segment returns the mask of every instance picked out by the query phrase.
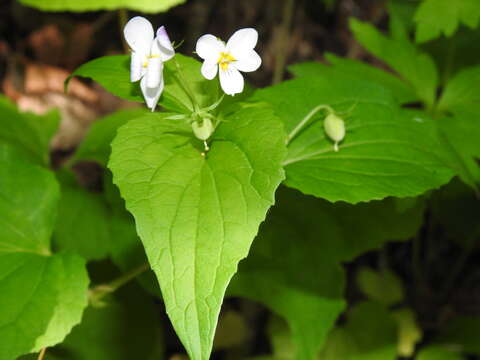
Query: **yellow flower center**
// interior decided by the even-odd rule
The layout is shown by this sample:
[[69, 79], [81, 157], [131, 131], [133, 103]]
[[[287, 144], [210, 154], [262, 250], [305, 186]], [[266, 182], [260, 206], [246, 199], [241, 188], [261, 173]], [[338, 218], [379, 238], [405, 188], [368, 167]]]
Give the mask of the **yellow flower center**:
[[158, 58], [161, 56], [159, 55], [148, 55], [147, 58], [148, 59], [144, 61], [143, 64], [142, 64], [145, 69], [148, 65], [148, 60], [154, 58]]
[[217, 62], [222, 70], [227, 70], [230, 63], [236, 61], [236, 60], [230, 53], [226, 53], [222, 52], [220, 54], [219, 60], [218, 58]]

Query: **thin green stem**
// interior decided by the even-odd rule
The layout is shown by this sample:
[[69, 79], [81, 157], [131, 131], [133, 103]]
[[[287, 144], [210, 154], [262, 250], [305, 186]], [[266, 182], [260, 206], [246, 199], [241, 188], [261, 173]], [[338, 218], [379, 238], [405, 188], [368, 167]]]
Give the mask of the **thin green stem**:
[[149, 263], [144, 263], [138, 267], [133, 269], [110, 282], [105, 284], [101, 284], [96, 286], [89, 291], [89, 298], [91, 303], [97, 303], [104, 297], [109, 294], [114, 292], [132, 280], [146, 271], [150, 269]]
[[322, 110], [326, 110], [330, 113], [334, 113], [334, 111], [330, 106], [322, 104], [316, 107], [309, 112], [302, 120], [288, 135], [286, 141], [286, 145], [288, 145], [293, 139], [302, 129], [310, 120], [315, 114]]
[[198, 112], [199, 108], [199, 105], [196, 98], [194, 93], [189, 86], [183, 74], [183, 72], [180, 65], [176, 59], [174, 58], [175, 65], [177, 70], [176, 74], [177, 80], [179, 84], [185, 92], [186, 94], [189, 98], [191, 102], [194, 109], [194, 112]]
[[37, 360], [44, 360], [46, 351], [46, 348], [42, 348], [38, 355]]
[[287, 52], [287, 47], [289, 43], [289, 34], [292, 21], [293, 14], [294, 8], [294, 0], [284, 0], [283, 17], [282, 23], [280, 29], [280, 33], [277, 41], [276, 48], [276, 53], [275, 66], [273, 78], [272, 83], [277, 84], [281, 82], [284, 75]]

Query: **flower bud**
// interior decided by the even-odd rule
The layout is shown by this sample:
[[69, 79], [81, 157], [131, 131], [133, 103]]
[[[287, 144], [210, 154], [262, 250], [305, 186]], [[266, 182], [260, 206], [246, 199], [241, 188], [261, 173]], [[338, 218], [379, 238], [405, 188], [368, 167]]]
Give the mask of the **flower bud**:
[[194, 121], [192, 124], [192, 129], [194, 133], [197, 138], [203, 141], [207, 140], [212, 134], [214, 130], [214, 128], [212, 122], [209, 118], [204, 118], [199, 121]]
[[335, 114], [331, 113], [324, 119], [324, 129], [327, 135], [334, 143], [334, 150], [338, 152], [338, 144], [344, 139], [345, 135], [345, 127], [344, 120]]

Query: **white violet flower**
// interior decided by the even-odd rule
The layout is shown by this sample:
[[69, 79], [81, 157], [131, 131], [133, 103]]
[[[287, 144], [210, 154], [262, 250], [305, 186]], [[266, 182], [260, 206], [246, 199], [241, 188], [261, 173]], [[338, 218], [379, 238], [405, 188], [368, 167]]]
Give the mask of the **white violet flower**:
[[262, 61], [260, 57], [253, 48], [257, 45], [258, 35], [256, 30], [252, 28], [245, 28], [237, 31], [232, 35], [226, 44], [215, 36], [208, 34], [201, 36], [198, 40], [196, 46], [196, 52], [204, 61], [201, 70], [202, 75], [211, 81], [219, 72], [220, 83], [224, 92], [229, 95], [234, 95], [243, 91], [244, 85], [244, 80], [241, 72], [252, 72], [256, 70], [260, 67]]
[[140, 80], [140, 86], [148, 108], [154, 111], [164, 87], [163, 70], [163, 63], [174, 56], [175, 52], [164, 26], [162, 26], [157, 30], [156, 37], [154, 37], [154, 30], [150, 22], [142, 17], [138, 16], [129, 20], [124, 29], [124, 35], [125, 39], [132, 51], [131, 58], [131, 81], [134, 82]]

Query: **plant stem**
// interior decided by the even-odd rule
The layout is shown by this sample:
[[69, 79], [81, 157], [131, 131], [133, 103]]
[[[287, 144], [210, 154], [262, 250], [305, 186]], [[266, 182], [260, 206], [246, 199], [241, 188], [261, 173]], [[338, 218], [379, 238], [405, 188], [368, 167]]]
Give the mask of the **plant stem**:
[[99, 302], [103, 297], [118, 290], [118, 289], [132, 280], [149, 269], [150, 269], [149, 263], [144, 263], [138, 267], [133, 269], [110, 282], [105, 284], [101, 284], [96, 286], [89, 291], [89, 297], [91, 303]]
[[281, 82], [283, 78], [285, 67], [287, 53], [287, 49], [289, 41], [289, 33], [292, 21], [294, 6], [294, 0], [284, 0], [283, 16], [283, 20], [280, 26], [280, 31], [276, 46], [276, 53], [275, 66], [273, 78], [272, 83], [277, 84]]
[[125, 53], [129, 53], [129, 47], [125, 40], [123, 36], [123, 30], [128, 20], [128, 11], [125, 9], [122, 9], [118, 10], [119, 30], [121, 37], [123, 48]]
[[291, 141], [302, 129], [310, 120], [315, 114], [322, 110], [326, 110], [330, 113], [333, 113], [334, 111], [330, 106], [322, 104], [316, 107], [309, 112], [302, 120], [288, 135], [286, 141], [287, 146]]
[[183, 74], [183, 72], [178, 61], [174, 58], [175, 65], [177, 70], [176, 74], [177, 80], [184, 91], [189, 98], [196, 113], [199, 109], [199, 105], [196, 98], [194, 93], [189, 86]]
[[43, 360], [45, 356], [46, 350], [46, 348], [42, 348], [38, 355], [37, 360]]

